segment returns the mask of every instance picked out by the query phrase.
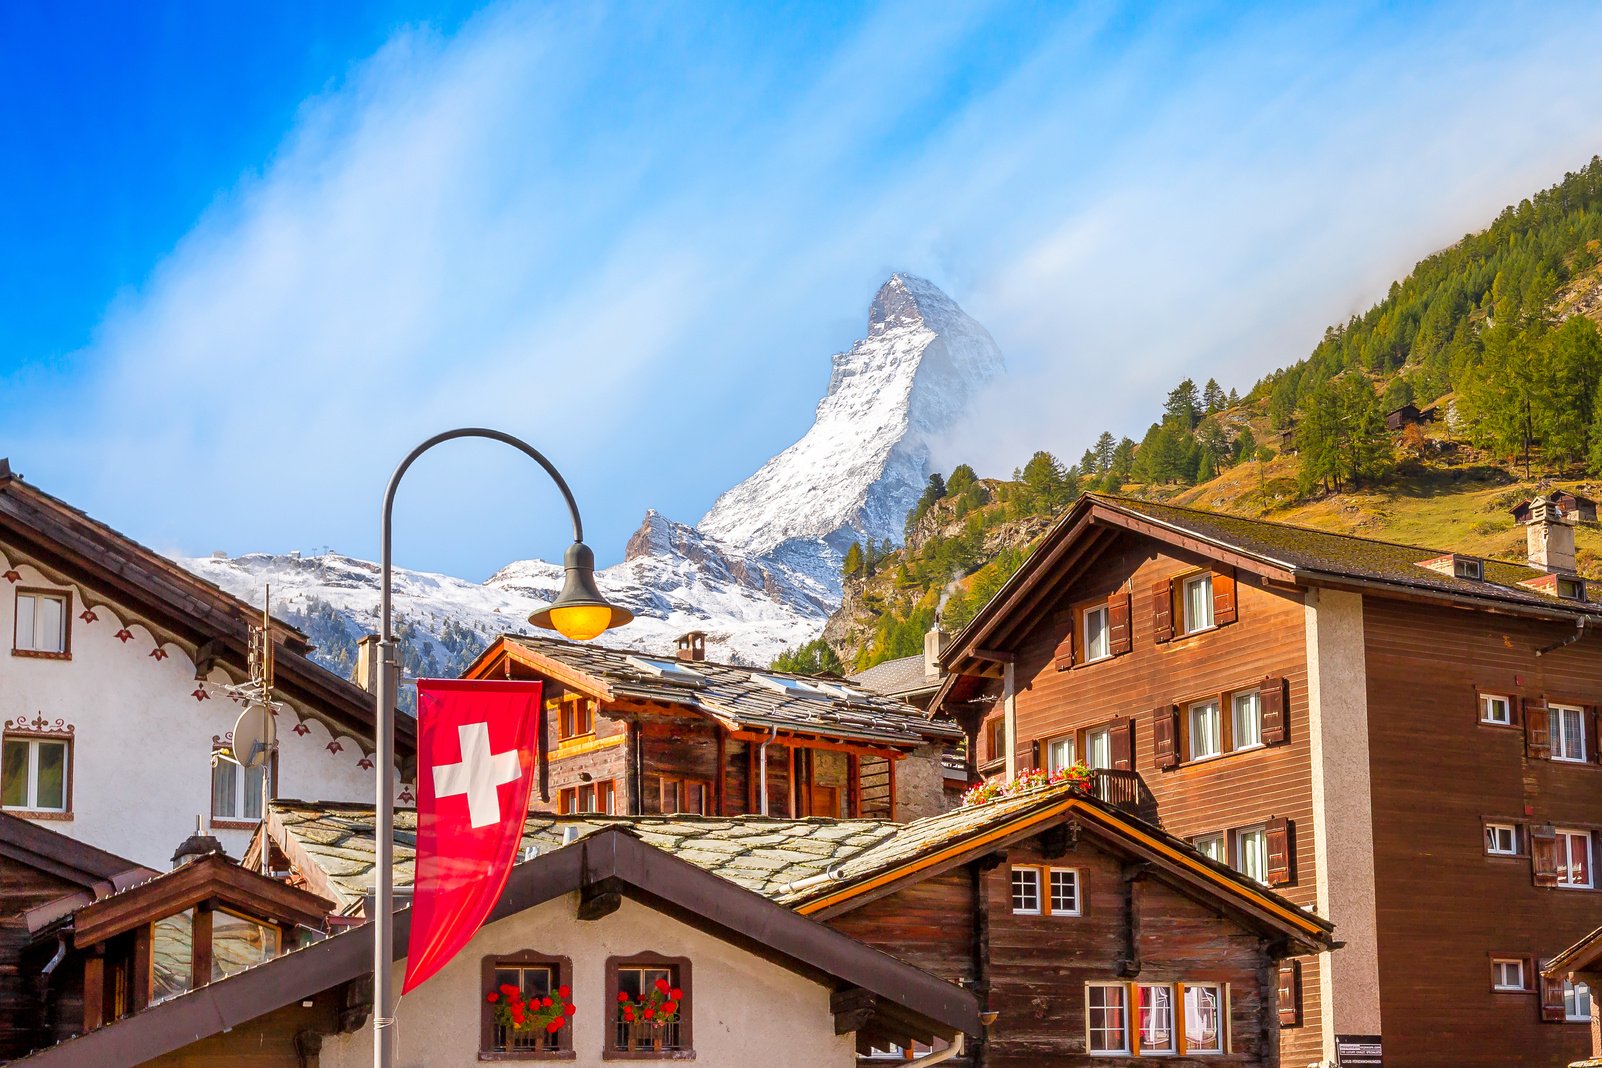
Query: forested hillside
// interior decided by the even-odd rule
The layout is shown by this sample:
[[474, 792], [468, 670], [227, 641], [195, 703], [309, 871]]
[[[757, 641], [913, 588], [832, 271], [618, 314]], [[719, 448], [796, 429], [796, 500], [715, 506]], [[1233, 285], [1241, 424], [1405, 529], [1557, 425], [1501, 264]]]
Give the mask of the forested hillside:
[[[1243, 397], [1212, 380], [1181, 382], [1163, 398], [1161, 411], [1139, 442], [1104, 431], [1072, 462], [1040, 451], [1009, 480], [981, 479], [965, 464], [944, 478], [936, 475], [908, 519], [905, 544], [856, 545], [844, 560], [845, 600], [820, 641], [782, 657], [780, 665], [799, 670], [858, 670], [888, 658], [917, 653], [938, 612], [946, 627], [961, 627], [1020, 564], [1054, 515], [1087, 490], [1176, 498], [1207, 507], [1494, 555], [1517, 557], [1521, 541], [1504, 508], [1550, 480], [1587, 488], [1586, 478], [1602, 474], [1602, 333], [1602, 160], [1594, 158], [1586, 168], [1500, 214], [1490, 226], [1423, 260], [1367, 312], [1328, 329], [1308, 357], [1262, 378]], [[1385, 415], [1408, 404], [1424, 411], [1422, 420], [1387, 430]], [[1582, 565], [1602, 559], [1602, 545], [1589, 530], [1581, 536]]]

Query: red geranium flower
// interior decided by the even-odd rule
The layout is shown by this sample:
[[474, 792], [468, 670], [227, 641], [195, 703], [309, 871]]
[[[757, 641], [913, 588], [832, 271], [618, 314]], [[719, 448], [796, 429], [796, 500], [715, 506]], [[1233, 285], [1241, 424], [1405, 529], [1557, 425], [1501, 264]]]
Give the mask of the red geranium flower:
[[654, 1010], [650, 1008], [645, 1008], [643, 1015], [645, 1019], [649, 1020], [653, 1018], [655, 1014]]
[[496, 1003], [499, 999], [499, 995], [493, 991], [487, 994], [487, 1001], [490, 1003]]
[[546, 996], [541, 999], [540, 1003], [542, 1007], [550, 1007], [553, 1003], [552, 998]]
[[683, 997], [683, 993], [681, 989], [675, 987], [669, 991], [669, 996], [674, 1002], [681, 1001]]
[[620, 1003], [629, 1001], [630, 999], [629, 994], [625, 991], [620, 990], [618, 994], [617, 999]]
[[676, 1013], [678, 1009], [678, 1003], [673, 1001], [667, 1001], [662, 1007], [663, 1012], [670, 1015]]
[[566, 1016], [571, 1016], [575, 1014], [577, 1008], [572, 1004], [570, 1003], [565, 1006], [563, 1011]]
[[518, 987], [508, 984], [503, 984], [499, 987], [500, 993], [510, 996], [519, 993]]
[[660, 992], [666, 993], [670, 989], [670, 985], [666, 979], [658, 979], [654, 984], [656, 989]]
[[635, 1013], [632, 1006], [629, 1006], [624, 1009], [624, 1017], [626, 1021], [633, 1022], [635, 1018]]
[[562, 1026], [562, 1022], [560, 1019], [556, 1019], [547, 1024], [546, 1029], [548, 1033], [554, 1033], [560, 1030]]
[[564, 1000], [571, 998], [571, 992], [570, 987], [566, 985], [563, 985], [558, 988], [557, 994]]

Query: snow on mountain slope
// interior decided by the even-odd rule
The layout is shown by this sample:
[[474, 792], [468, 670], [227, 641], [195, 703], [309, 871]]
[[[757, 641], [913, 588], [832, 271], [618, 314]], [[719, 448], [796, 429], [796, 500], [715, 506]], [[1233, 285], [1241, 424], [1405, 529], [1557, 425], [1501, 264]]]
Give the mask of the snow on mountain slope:
[[973, 392], [1003, 371], [1003, 358], [991, 335], [939, 289], [919, 277], [897, 273], [878, 291], [870, 310], [868, 336], [835, 357], [827, 394], [817, 407], [814, 424], [800, 440], [763, 465], [756, 473], [718, 498], [697, 528], [737, 551], [753, 556], [772, 552], [789, 542], [824, 541], [839, 551], [860, 538], [901, 540], [904, 519], [929, 477], [930, 445], [953, 426]]
[[[635, 622], [606, 636], [606, 643], [663, 655], [687, 630], [707, 631], [710, 656], [723, 661], [764, 665], [780, 652], [816, 638], [840, 599], [839, 564], [844, 547], [861, 536], [900, 541], [904, 519], [928, 478], [930, 445], [957, 420], [972, 392], [1002, 370], [1002, 357], [989, 333], [932, 284], [910, 275], [893, 274], [871, 303], [868, 336], [833, 359], [833, 374], [812, 430], [718, 500], [697, 528], [649, 512], [628, 543], [623, 561], [596, 574], [601, 590], [636, 613]], [[436, 573], [395, 570], [396, 630], [407, 676], [455, 676], [499, 634], [529, 630], [528, 616], [555, 596], [563, 580], [560, 566], [537, 559], [511, 563], [481, 584]], [[255, 554], [179, 560], [193, 571], [257, 605], [270, 583], [274, 612], [308, 633], [320, 662], [348, 675], [359, 638], [378, 629], [378, 565], [333, 553], [313, 556]]]

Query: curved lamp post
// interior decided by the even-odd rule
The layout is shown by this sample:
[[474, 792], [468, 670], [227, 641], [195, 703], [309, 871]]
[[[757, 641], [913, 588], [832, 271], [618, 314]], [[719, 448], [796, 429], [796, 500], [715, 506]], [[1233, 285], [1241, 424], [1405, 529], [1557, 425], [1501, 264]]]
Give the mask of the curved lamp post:
[[413, 449], [393, 472], [384, 495], [381, 524], [381, 620], [375, 702], [378, 777], [375, 840], [374, 988], [373, 1031], [375, 1068], [393, 1068], [395, 1032], [393, 978], [393, 830], [394, 708], [400, 668], [392, 632], [392, 512], [399, 483], [413, 462], [432, 447], [457, 438], [483, 438], [503, 442], [531, 457], [547, 472], [561, 493], [571, 516], [574, 542], [565, 553], [565, 583], [555, 600], [528, 620], [538, 627], [553, 629], [574, 640], [587, 640], [633, 619], [630, 611], [605, 601], [594, 581], [594, 554], [583, 542], [582, 524], [576, 502], [565, 480], [546, 457], [522, 440], [502, 432], [481, 428], [463, 428], [436, 434]]

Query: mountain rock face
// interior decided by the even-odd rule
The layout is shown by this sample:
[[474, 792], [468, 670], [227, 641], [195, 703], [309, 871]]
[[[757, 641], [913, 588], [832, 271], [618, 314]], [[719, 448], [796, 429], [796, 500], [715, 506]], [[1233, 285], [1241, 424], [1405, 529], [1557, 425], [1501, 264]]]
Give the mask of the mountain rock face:
[[930, 446], [952, 427], [974, 392], [1003, 371], [1003, 357], [988, 331], [931, 283], [909, 274], [895, 274], [881, 287], [871, 304], [867, 336], [836, 356], [827, 393], [817, 407], [814, 424], [800, 440], [764, 464], [756, 473], [719, 497], [697, 528], [745, 555], [776, 554], [798, 565], [813, 555], [833, 566], [852, 540], [901, 540], [905, 516], [915, 503], [930, 473]]
[[[686, 631], [705, 630], [710, 658], [763, 666], [780, 652], [816, 638], [841, 598], [839, 563], [845, 547], [859, 538], [900, 540], [905, 517], [928, 479], [930, 446], [959, 418], [970, 395], [1002, 370], [1002, 356], [988, 333], [931, 283], [898, 273], [881, 288], [871, 305], [868, 336], [834, 359], [830, 385], [807, 435], [721, 497], [698, 526], [685, 526], [650, 510], [627, 544], [624, 560], [596, 574], [601, 591], [635, 613], [635, 622], [606, 637], [609, 643], [663, 656]], [[396, 626], [407, 676], [454, 676], [499, 634], [529, 630], [526, 618], [556, 595], [564, 575], [560, 566], [538, 559], [511, 562], [483, 583], [403, 569], [395, 570]], [[180, 564], [256, 605], [270, 583], [274, 613], [306, 631], [318, 647], [317, 659], [348, 675], [360, 636], [378, 631], [378, 565], [333, 553], [310, 557], [258, 553], [179, 560]]]

